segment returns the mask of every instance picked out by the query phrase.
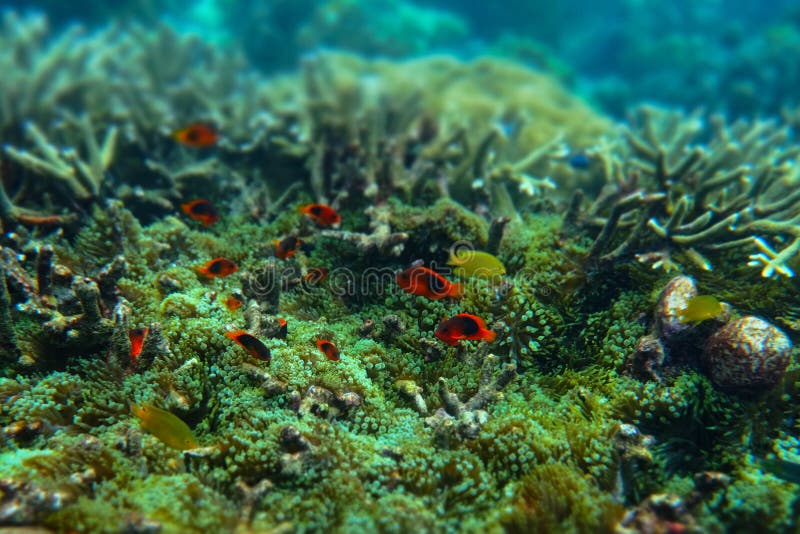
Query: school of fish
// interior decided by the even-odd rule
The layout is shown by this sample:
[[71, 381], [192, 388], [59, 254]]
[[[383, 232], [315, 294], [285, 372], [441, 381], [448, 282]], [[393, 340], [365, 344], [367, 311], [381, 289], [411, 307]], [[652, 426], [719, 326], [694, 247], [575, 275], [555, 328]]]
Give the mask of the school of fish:
[[[460, 283], [451, 281], [441, 274], [425, 266], [422, 259], [395, 273], [396, 284], [402, 291], [427, 299], [462, 299], [465, 287]], [[137, 404], [131, 403], [131, 411], [140, 421], [143, 428], [169, 446], [181, 450], [194, 448], [198, 445], [188, 425], [172, 413], [146, 403]], [[491, 343], [496, 339], [496, 332], [488, 328], [482, 318], [468, 313], [460, 313], [441, 321], [434, 333], [435, 337], [452, 347], [458, 347], [462, 341], [483, 341]], [[460, 278], [503, 276], [506, 271], [501, 261], [489, 253], [478, 251], [452, 252], [448, 263]], [[171, 136], [176, 142], [193, 149], [208, 149], [214, 147], [220, 139], [219, 133], [210, 124], [196, 123], [174, 131]], [[248, 355], [269, 365], [272, 359], [270, 348], [260, 339], [245, 330], [231, 330], [224, 334]], [[318, 202], [299, 206], [296, 211], [311, 221], [319, 228], [338, 227], [343, 219], [333, 207]], [[209, 200], [197, 197], [180, 204], [181, 212], [206, 227], [221, 221], [221, 216]], [[199, 276], [210, 279], [227, 277], [238, 271], [239, 267], [233, 260], [223, 257], [215, 257], [195, 269]], [[303, 249], [304, 242], [295, 235], [288, 235], [273, 241], [273, 255], [280, 260], [289, 260]], [[150, 328], [140, 327], [129, 331], [131, 364], [140, 357]], [[334, 342], [328, 339], [316, 338], [317, 351], [329, 362], [341, 361], [342, 354]], [[326, 279], [329, 273], [329, 267], [317, 266], [306, 269], [301, 282], [310, 285], [318, 285]], [[245, 304], [244, 297], [237, 293], [231, 293], [222, 302], [229, 311], [236, 312]], [[276, 318], [278, 328], [273, 337], [285, 338], [289, 332], [286, 319]]]

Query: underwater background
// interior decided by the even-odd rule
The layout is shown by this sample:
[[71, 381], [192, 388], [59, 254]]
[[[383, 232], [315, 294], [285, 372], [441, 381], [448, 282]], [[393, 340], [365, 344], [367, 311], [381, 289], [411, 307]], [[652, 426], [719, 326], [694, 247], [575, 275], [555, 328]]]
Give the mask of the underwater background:
[[800, 532], [800, 287], [800, 145], [800, 3], [788, 0], [499, 2], [379, 0], [121, 0], [117, 2], [30, 0], [0, 2], [0, 532], [210, 533], [394, 532]]

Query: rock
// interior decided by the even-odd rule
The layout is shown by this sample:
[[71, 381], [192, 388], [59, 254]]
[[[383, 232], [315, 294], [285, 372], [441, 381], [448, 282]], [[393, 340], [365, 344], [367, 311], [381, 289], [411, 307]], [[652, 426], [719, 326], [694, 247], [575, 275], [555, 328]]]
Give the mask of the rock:
[[731, 477], [725, 473], [710, 471], [705, 471], [694, 474], [693, 479], [695, 490], [702, 494], [706, 495], [729, 486], [731, 482]]
[[721, 388], [736, 390], [756, 390], [770, 388], [780, 381], [790, 361], [791, 343], [789, 339], [781, 330], [764, 320], [753, 316], [746, 316], [728, 322], [711, 335], [705, 345], [703, 352], [703, 362], [713, 382]]
[[630, 355], [626, 363], [628, 372], [639, 379], [661, 381], [662, 377], [659, 371], [664, 364], [666, 357], [666, 352], [664, 347], [660, 340], [654, 335], [647, 335], [640, 338], [638, 342], [636, 351]]
[[688, 323], [681, 323], [679, 319], [681, 312], [687, 305], [689, 300], [698, 294], [695, 282], [691, 277], [683, 275], [674, 278], [667, 283], [658, 299], [654, 315], [656, 336], [665, 342], [669, 342], [690, 329], [692, 325]]
[[628, 511], [614, 531], [618, 533], [692, 533], [700, 531], [694, 518], [690, 513], [685, 503], [676, 494], [653, 494], [643, 501], [638, 507]]

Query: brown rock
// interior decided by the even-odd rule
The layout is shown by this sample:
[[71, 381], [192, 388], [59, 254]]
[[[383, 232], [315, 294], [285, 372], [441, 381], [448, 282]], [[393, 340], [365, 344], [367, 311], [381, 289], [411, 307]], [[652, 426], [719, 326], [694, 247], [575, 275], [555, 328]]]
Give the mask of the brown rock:
[[778, 328], [764, 320], [753, 316], [746, 316], [728, 322], [720, 328], [707, 340], [703, 352], [703, 362], [713, 382], [722, 388], [737, 390], [756, 390], [770, 388], [780, 381], [790, 361], [791, 343], [788, 337]]
[[691, 277], [681, 275], [671, 279], [664, 288], [658, 300], [654, 315], [656, 336], [665, 342], [669, 342], [691, 328], [691, 324], [681, 323], [679, 319], [681, 312], [687, 305], [689, 300], [698, 294], [695, 282]]

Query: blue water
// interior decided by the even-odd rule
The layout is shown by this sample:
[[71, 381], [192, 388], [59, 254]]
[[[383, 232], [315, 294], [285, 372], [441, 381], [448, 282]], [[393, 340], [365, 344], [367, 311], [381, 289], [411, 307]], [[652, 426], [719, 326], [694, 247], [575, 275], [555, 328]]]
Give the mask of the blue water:
[[291, 0], [265, 2], [253, 0], [166, 0], [103, 2], [93, 1], [25, 0], [0, 4], [8, 7], [43, 10], [55, 27], [77, 22], [92, 26], [104, 25], [114, 20], [155, 25], [161, 20], [183, 31], [197, 33], [204, 41], [244, 49], [252, 63], [265, 71], [292, 70], [304, 54], [320, 48], [344, 49], [367, 56], [400, 58], [445, 52], [462, 57], [490, 54], [513, 58], [534, 68], [550, 70], [608, 112], [618, 116], [644, 100], [690, 109], [698, 107], [735, 116], [775, 115], [797, 105], [800, 82], [800, 3], [790, 0], [680, 1], [574, 1], [482, 2], [442, 0], [417, 1]]

